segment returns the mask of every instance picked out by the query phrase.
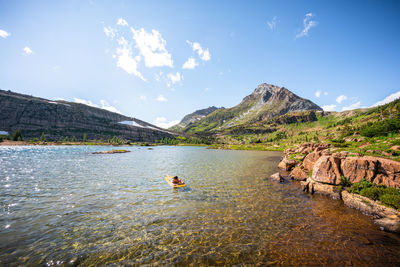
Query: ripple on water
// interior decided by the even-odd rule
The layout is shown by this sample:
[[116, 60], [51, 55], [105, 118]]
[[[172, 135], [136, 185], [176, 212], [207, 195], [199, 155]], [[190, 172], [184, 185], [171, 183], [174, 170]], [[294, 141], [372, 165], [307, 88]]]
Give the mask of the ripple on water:
[[[46, 147], [28, 147], [0, 147], [0, 263], [6, 265], [80, 264], [85, 265], [123, 264], [130, 265], [215, 265], [256, 264], [307, 265], [325, 264], [330, 265], [399, 265], [400, 236], [380, 231], [370, 218], [343, 206], [340, 201], [335, 201], [322, 197], [303, 194], [296, 183], [276, 184], [265, 178], [275, 171], [280, 152], [223, 151], [194, 147], [155, 147], [153, 151], [136, 147], [127, 147], [132, 153], [94, 156], [90, 152], [111, 149], [107, 147], [66, 146]], [[175, 174], [185, 179], [188, 187], [173, 190], [164, 180], [164, 174]]]

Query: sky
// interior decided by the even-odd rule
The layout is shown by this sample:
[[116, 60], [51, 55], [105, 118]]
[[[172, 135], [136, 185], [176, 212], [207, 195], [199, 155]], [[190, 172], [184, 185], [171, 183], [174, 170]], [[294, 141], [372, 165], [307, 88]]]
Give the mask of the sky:
[[78, 1], [16, 1], [0, 0], [0, 89], [56, 100], [60, 99], [84, 103], [117, 112], [167, 128], [180, 121], [184, 115], [209, 106], [230, 107], [236, 105], [262, 82], [285, 87], [301, 97], [309, 99], [326, 110], [339, 111], [382, 104], [400, 97], [400, 1], [307, 1], [241, 1], [237, 0], [223, 1], [169, 1], [117, 1], [82, 0]]

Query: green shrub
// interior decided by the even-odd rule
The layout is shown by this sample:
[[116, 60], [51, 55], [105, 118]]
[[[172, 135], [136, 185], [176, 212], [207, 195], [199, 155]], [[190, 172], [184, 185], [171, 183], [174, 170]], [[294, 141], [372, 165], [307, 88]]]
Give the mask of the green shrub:
[[400, 195], [398, 194], [396, 195], [392, 194], [383, 194], [380, 199], [383, 204], [396, 209], [400, 209]]
[[371, 125], [367, 125], [359, 132], [363, 136], [370, 137], [381, 136], [385, 136], [389, 134], [389, 133], [398, 132], [400, 128], [400, 119], [398, 118], [391, 118], [393, 119], [388, 119], [381, 121], [378, 122]]
[[340, 186], [345, 187], [350, 187], [352, 185], [350, 181], [344, 176], [342, 174], [341, 179]]
[[372, 186], [372, 187], [362, 189], [360, 192], [360, 195], [366, 197], [367, 197], [375, 201], [380, 199], [380, 197], [384, 194], [385, 190], [385, 188], [376, 186]]
[[13, 133], [12, 138], [12, 140], [15, 141], [21, 141], [23, 140], [22, 133], [20, 129], [18, 129]]
[[396, 209], [400, 209], [400, 189], [388, 187], [381, 185], [375, 185], [369, 182], [364, 179], [359, 183], [354, 183], [348, 190], [349, 192], [359, 194], [362, 196], [369, 198], [375, 201], [377, 200], [381, 201], [385, 205]]
[[363, 179], [361, 182], [357, 183], [353, 183], [351, 187], [347, 190], [351, 193], [360, 194], [360, 192], [364, 189], [368, 188], [372, 186], [372, 183], [367, 181], [368, 180]]
[[45, 142], [46, 141], [45, 134], [43, 131], [40, 138], [40, 141]]

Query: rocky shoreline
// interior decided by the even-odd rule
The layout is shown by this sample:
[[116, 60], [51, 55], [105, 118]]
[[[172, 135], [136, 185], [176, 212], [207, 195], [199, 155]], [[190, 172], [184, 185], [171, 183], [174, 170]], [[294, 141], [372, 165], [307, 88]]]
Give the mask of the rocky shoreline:
[[385, 206], [379, 201], [375, 201], [366, 197], [346, 191], [341, 184], [343, 177], [351, 183], [358, 183], [365, 180], [375, 185], [381, 185], [394, 188], [400, 188], [400, 162], [379, 157], [363, 156], [357, 153], [341, 152], [337, 152], [327, 144], [304, 143], [295, 149], [291, 148], [284, 151], [284, 155], [282, 161], [278, 164], [278, 168], [282, 171], [271, 176], [271, 179], [281, 182], [287, 179], [299, 181], [304, 192], [322, 194], [332, 198], [341, 200], [346, 206], [355, 208], [366, 214], [373, 216], [374, 222], [384, 230], [392, 232], [400, 233], [400, 213], [398, 210]]

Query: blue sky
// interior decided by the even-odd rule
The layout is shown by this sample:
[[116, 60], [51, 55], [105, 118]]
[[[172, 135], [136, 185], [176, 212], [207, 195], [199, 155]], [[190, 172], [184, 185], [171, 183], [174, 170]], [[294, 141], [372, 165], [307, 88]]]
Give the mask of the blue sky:
[[387, 98], [392, 99], [400, 96], [400, 1], [161, 1], [0, 1], [0, 88], [46, 98], [82, 102], [115, 111], [166, 127], [181, 119], [185, 115], [199, 109], [214, 105], [228, 107], [234, 106], [263, 82], [285, 87], [302, 97], [307, 98], [326, 109], [339, 111], [359, 107], [369, 107]]

